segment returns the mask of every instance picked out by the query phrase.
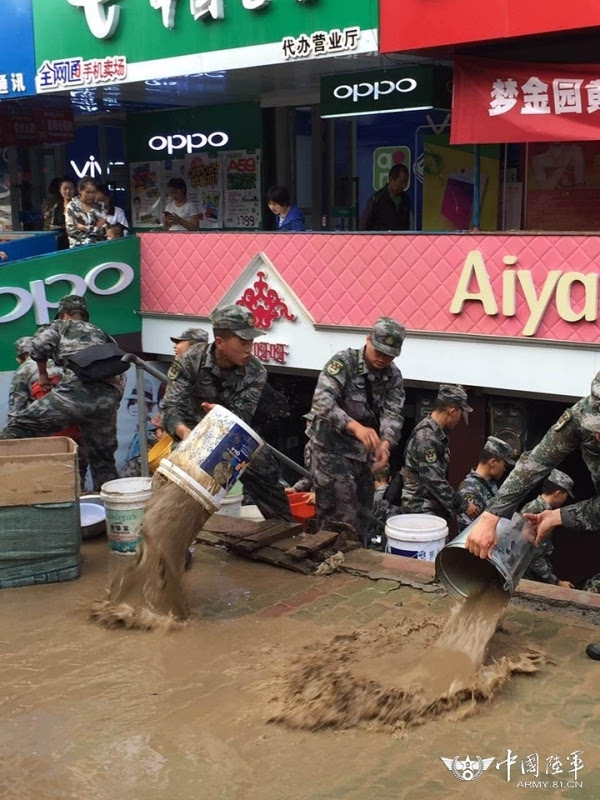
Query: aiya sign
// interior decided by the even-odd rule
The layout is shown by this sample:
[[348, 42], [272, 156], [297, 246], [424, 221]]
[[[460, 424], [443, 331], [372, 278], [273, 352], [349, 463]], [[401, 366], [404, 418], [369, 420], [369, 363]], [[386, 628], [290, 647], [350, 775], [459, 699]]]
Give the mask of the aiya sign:
[[87, 246], [0, 266], [0, 371], [14, 369], [14, 343], [20, 336], [32, 336], [39, 325], [47, 324], [54, 318], [59, 299], [68, 294], [77, 294], [86, 297], [91, 321], [112, 335], [141, 332], [141, 320], [137, 312], [140, 306], [140, 250], [138, 237], [129, 237], [116, 241]]
[[321, 117], [328, 118], [432, 109], [451, 110], [451, 69], [432, 65], [417, 65], [390, 69], [322, 77], [321, 82]]

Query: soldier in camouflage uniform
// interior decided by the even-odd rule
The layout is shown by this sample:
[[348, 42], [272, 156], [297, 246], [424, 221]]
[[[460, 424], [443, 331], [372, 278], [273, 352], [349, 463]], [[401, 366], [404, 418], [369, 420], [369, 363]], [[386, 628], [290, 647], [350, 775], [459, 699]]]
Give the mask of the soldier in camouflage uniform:
[[[288, 493], [297, 493], [308, 492], [313, 494], [313, 480], [307, 477], [303, 477], [291, 487], [285, 490]], [[309, 437], [304, 448], [303, 461], [304, 459], [304, 466], [307, 471], [313, 473], [313, 443]], [[306, 427], [307, 437], [310, 424], [314, 419], [314, 414], [312, 411], [302, 416], [307, 422]], [[314, 504], [314, 497], [311, 502]], [[309, 498], [309, 504], [312, 498]]]
[[31, 404], [16, 417], [10, 417], [0, 438], [20, 438], [48, 436], [71, 425], [79, 425], [88, 452], [94, 487], [97, 491], [103, 483], [118, 478], [114, 457], [117, 446], [116, 429], [116, 417], [124, 386], [124, 376], [120, 375], [92, 383], [82, 383], [72, 370], [65, 368], [61, 382], [56, 387], [51, 383], [46, 364], [51, 359], [61, 367], [68, 356], [94, 345], [112, 343], [111, 338], [103, 331], [90, 323], [85, 300], [80, 296], [68, 295], [61, 300], [58, 307], [57, 319], [36, 334], [31, 345], [31, 357], [38, 363], [39, 381], [41, 387], [51, 389], [47, 395]]
[[404, 482], [402, 493], [402, 509], [403, 513], [424, 514], [431, 514], [442, 517], [448, 521], [456, 514], [465, 513], [470, 519], [477, 515], [477, 507], [453, 489], [447, 479], [450, 456], [449, 440], [446, 431], [454, 429], [464, 417], [466, 423], [468, 414], [472, 409], [467, 402], [467, 394], [461, 386], [442, 384], [439, 389], [434, 408], [431, 414], [416, 425], [408, 441], [405, 453], [405, 465], [402, 471]]
[[[12, 379], [9, 393], [8, 416], [17, 416], [35, 400], [32, 389], [35, 383], [39, 381], [39, 375], [37, 365], [30, 357], [32, 337], [21, 337], [15, 344], [19, 366], [15, 372]], [[48, 368], [48, 374], [51, 379], [62, 376], [62, 371], [49, 361]]]
[[174, 355], [177, 360], [195, 343], [208, 343], [209, 339], [209, 335], [207, 331], [201, 328], [190, 328], [183, 331], [179, 337], [170, 337], [170, 338], [174, 345]]
[[[509, 466], [515, 466], [515, 454], [511, 446], [504, 441], [494, 436], [490, 436], [486, 441], [484, 447], [480, 455], [477, 467], [469, 473], [459, 486], [458, 492], [467, 502], [471, 502], [477, 507], [477, 517], [485, 510], [497, 492], [497, 486], [496, 481], [500, 480], [506, 472]], [[465, 512], [458, 516], [458, 529], [461, 533], [472, 521]]]
[[311, 405], [315, 417], [308, 434], [313, 443], [313, 465], [318, 522], [325, 529], [330, 522], [348, 523], [363, 543], [367, 542], [374, 489], [372, 467], [383, 468], [389, 462], [390, 449], [399, 443], [403, 422], [402, 410], [405, 398], [402, 375], [392, 361], [400, 354], [406, 328], [390, 318], [379, 318], [375, 324], [362, 349], [349, 349], [336, 353], [328, 362], [319, 377]]
[[[541, 494], [535, 499], [528, 503], [521, 509], [520, 513], [539, 514], [544, 511], [560, 508], [568, 501], [569, 497], [574, 498], [573, 490], [574, 482], [567, 474], [554, 468], [544, 483]], [[573, 584], [568, 581], [561, 581], [554, 573], [551, 558], [554, 548], [551, 535], [538, 546], [524, 576], [527, 579], [570, 588], [574, 588]]]
[[[267, 379], [266, 368], [251, 354], [253, 338], [263, 334], [255, 328], [254, 315], [239, 305], [230, 305], [214, 311], [211, 317], [214, 331], [214, 342], [193, 344], [180, 359], [173, 362], [168, 374], [169, 382], [161, 407], [163, 426], [172, 437], [183, 440], [216, 403], [223, 406], [251, 425]], [[241, 480], [265, 518], [278, 518], [291, 521], [292, 517], [286, 495], [280, 483], [280, 468], [270, 450], [264, 449], [250, 463]]]

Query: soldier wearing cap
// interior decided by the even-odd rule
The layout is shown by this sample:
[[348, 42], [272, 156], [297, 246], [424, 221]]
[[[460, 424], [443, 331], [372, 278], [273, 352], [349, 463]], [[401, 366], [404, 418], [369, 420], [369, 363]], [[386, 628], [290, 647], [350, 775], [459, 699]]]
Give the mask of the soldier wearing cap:
[[209, 335], [207, 331], [201, 328], [191, 328], [183, 331], [179, 337], [169, 337], [174, 344], [174, 354], [176, 359], [180, 358], [187, 349], [196, 343], [208, 343], [209, 339]]
[[[168, 375], [169, 383], [161, 405], [163, 428], [176, 439], [183, 440], [215, 404], [221, 404], [250, 425], [256, 412], [267, 378], [266, 368], [252, 354], [253, 339], [263, 334], [255, 326], [254, 315], [243, 306], [229, 305], [215, 310], [211, 316], [214, 334], [213, 344], [203, 343], [192, 344], [183, 355], [171, 365]], [[292, 520], [289, 504], [279, 481], [280, 471], [275, 458], [270, 452], [263, 450], [250, 464], [240, 479], [265, 517]]]
[[[504, 441], [494, 436], [489, 436], [485, 443], [484, 448], [480, 454], [477, 467], [468, 474], [459, 486], [458, 493], [468, 502], [472, 502], [477, 508], [477, 515], [481, 514], [492, 500], [497, 491], [496, 481], [500, 480], [506, 472], [509, 466], [515, 466], [515, 455], [511, 446]], [[465, 529], [472, 521], [467, 514], [463, 513], [458, 516], [458, 528], [459, 532]]]
[[[13, 376], [9, 392], [8, 413], [9, 417], [17, 416], [35, 400], [33, 389], [34, 385], [39, 379], [37, 364], [31, 359], [30, 354], [33, 337], [22, 337], [15, 342], [16, 358], [19, 365]], [[49, 377], [54, 379], [62, 377], [62, 370], [50, 362], [48, 366]]]
[[[549, 477], [543, 482], [541, 494], [522, 508], [520, 513], [539, 514], [543, 511], [561, 508], [570, 498], [574, 499], [573, 487], [574, 483], [572, 478], [560, 470], [555, 469], [550, 472]], [[575, 588], [571, 582], [559, 580], [554, 571], [551, 559], [554, 548], [551, 535], [540, 543], [525, 573], [524, 577], [528, 579], [571, 588]]]
[[64, 367], [63, 379], [55, 387], [48, 371], [49, 360], [62, 367], [69, 356], [93, 345], [112, 344], [113, 340], [104, 331], [90, 323], [85, 298], [75, 295], [67, 295], [59, 303], [55, 320], [37, 333], [32, 341], [30, 355], [37, 364], [39, 382], [42, 388], [52, 390], [44, 397], [33, 402], [17, 416], [9, 418], [7, 426], [0, 434], [0, 438], [21, 438], [47, 436], [73, 425], [79, 426], [88, 453], [94, 488], [99, 489], [102, 484], [118, 477], [114, 457], [117, 448], [116, 417], [125, 382], [124, 375], [119, 375], [91, 383], [83, 383], [71, 369]]
[[311, 405], [315, 416], [308, 433], [313, 445], [314, 483], [319, 524], [325, 529], [330, 522], [348, 523], [363, 543], [367, 541], [374, 489], [372, 467], [383, 468], [388, 464], [391, 448], [398, 444], [403, 424], [402, 410], [405, 398], [402, 375], [393, 362], [400, 354], [406, 331], [402, 325], [390, 318], [379, 318], [368, 336], [362, 349], [349, 349], [336, 353], [327, 363], [319, 377]]
[[444, 384], [440, 385], [433, 412], [416, 425], [408, 441], [405, 454], [405, 465], [402, 471], [404, 482], [402, 494], [402, 509], [404, 513], [431, 514], [441, 516], [449, 521], [454, 514], [466, 514], [468, 518], [474, 518], [478, 514], [477, 506], [453, 489], [447, 479], [450, 456], [450, 450], [447, 431], [454, 429], [464, 417], [466, 423], [468, 414], [472, 409], [467, 402], [467, 395], [462, 386]]

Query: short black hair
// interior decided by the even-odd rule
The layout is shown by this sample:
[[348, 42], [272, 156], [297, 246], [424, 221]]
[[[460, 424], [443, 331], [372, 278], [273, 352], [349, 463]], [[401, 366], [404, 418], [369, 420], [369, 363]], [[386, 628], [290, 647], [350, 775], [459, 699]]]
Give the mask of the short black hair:
[[120, 223], [114, 223], [114, 224], [107, 226], [107, 232], [113, 230], [119, 238], [124, 236], [125, 231], [125, 227]]
[[101, 193], [102, 195], [110, 198], [111, 197], [111, 193], [109, 188], [107, 184], [98, 184], [96, 189], [98, 193]]
[[285, 207], [290, 205], [290, 198], [288, 189], [283, 186], [274, 186], [269, 188], [266, 194], [266, 198], [267, 204], [274, 203]]
[[434, 406], [434, 410], [440, 412], [444, 412], [452, 408], [460, 408], [459, 404], [447, 403], [436, 399]]
[[403, 164], [394, 164], [391, 168], [388, 174], [388, 180], [394, 180], [400, 177], [401, 174], [405, 174], [408, 179], [409, 175], [409, 171], [407, 167]]
[[568, 494], [567, 490], [560, 486], [556, 484], [548, 478], [544, 482], [542, 486], [542, 494], [551, 494], [557, 491], [561, 491]]
[[494, 453], [492, 453], [484, 448], [480, 453], [478, 463], [487, 464], [490, 460], [494, 459], [501, 460], [506, 460]]
[[97, 190], [97, 185], [96, 181], [88, 177], [86, 177], [81, 179], [77, 185], [78, 192], [82, 192], [86, 186], [91, 185]]
[[179, 177], [175, 177], [168, 180], [167, 188], [171, 188], [179, 190], [183, 192], [187, 197], [187, 185], [184, 179]]

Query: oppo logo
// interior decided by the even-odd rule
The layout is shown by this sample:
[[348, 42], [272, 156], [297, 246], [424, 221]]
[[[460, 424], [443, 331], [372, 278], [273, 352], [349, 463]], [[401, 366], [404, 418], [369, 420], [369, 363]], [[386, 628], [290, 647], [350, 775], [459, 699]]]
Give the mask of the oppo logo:
[[364, 98], [371, 97], [375, 100], [395, 92], [405, 93], [409, 93], [415, 90], [417, 86], [417, 81], [412, 78], [402, 78], [396, 82], [389, 80], [378, 81], [374, 83], [361, 83], [350, 85], [341, 85], [335, 88], [333, 93], [336, 98], [342, 100], [347, 100], [352, 98], [352, 102], [356, 102], [360, 99]]
[[[49, 277], [44, 280], [35, 280], [30, 282], [29, 290], [14, 286], [6, 286], [0, 287], [0, 295], [12, 295], [16, 301], [14, 309], [0, 317], [0, 324], [11, 322], [25, 315], [34, 307], [36, 325], [47, 324], [50, 320], [50, 308], [53, 312], [58, 306], [58, 302], [51, 302], [46, 298], [45, 287], [63, 281], [69, 283], [72, 287], [63, 294], [75, 294], [83, 297], [88, 289], [96, 295], [105, 296], [115, 295], [126, 289], [134, 279], [134, 270], [130, 265], [123, 262], [106, 262], [93, 268], [83, 277], [73, 274], [59, 274]], [[102, 289], [97, 284], [97, 280], [100, 275], [109, 270], [114, 270], [119, 274], [115, 283], [108, 288]]]
[[149, 147], [155, 151], [159, 151], [166, 150], [168, 154], [172, 155], [175, 151], [184, 150], [189, 154], [195, 151], [202, 149], [208, 145], [213, 148], [219, 148], [225, 146], [229, 141], [229, 136], [223, 132], [217, 131], [207, 135], [202, 133], [186, 134], [188, 135], [178, 134], [163, 136], [158, 135], [151, 138], [148, 142]]

